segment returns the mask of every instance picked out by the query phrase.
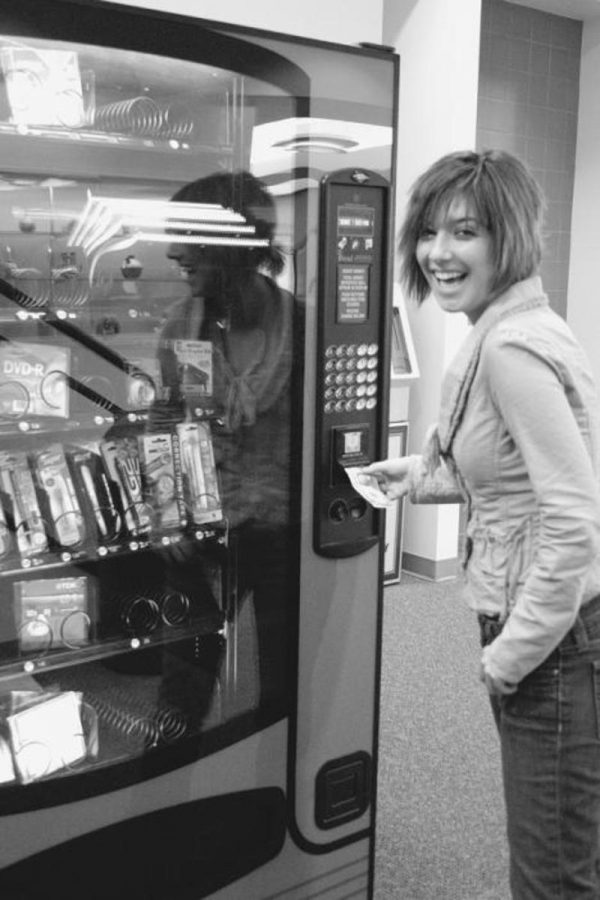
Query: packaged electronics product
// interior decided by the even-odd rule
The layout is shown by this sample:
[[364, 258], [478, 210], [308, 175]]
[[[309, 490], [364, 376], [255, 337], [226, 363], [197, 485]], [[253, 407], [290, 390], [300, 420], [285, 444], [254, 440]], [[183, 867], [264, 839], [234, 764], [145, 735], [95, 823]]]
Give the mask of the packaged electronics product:
[[121, 501], [126, 529], [130, 535], [136, 537], [144, 535], [150, 531], [152, 522], [151, 515], [152, 511], [146, 502], [143, 493], [139, 452], [137, 441], [134, 437], [120, 437], [110, 440], [102, 441], [100, 445], [108, 476], [116, 484]]
[[46, 343], [42, 344], [14, 342], [0, 342], [0, 417], [19, 418], [26, 416], [43, 416], [65, 418], [69, 417], [69, 394], [70, 354], [67, 348]]
[[183, 396], [192, 404], [202, 399], [212, 397], [213, 387], [212, 342], [196, 340], [174, 340], [173, 349], [177, 365], [177, 373], [179, 388]]
[[0, 61], [4, 75], [12, 122], [21, 125], [42, 125], [75, 128], [85, 124], [85, 114], [83, 90], [77, 53], [71, 50], [43, 49], [19, 43], [12, 46], [4, 46], [0, 52]]
[[14, 544], [10, 529], [6, 519], [6, 513], [1, 501], [0, 504], [0, 564], [9, 556], [13, 548]]
[[74, 547], [83, 543], [86, 535], [84, 518], [81, 511], [62, 445], [54, 444], [44, 450], [35, 452], [32, 456], [34, 470], [37, 482], [46, 502], [47, 515], [54, 537], [59, 545], [66, 548]]
[[66, 449], [66, 456], [81, 509], [84, 515], [88, 532], [94, 535], [96, 541], [105, 544], [113, 542], [118, 536], [121, 529], [122, 519], [117, 508], [103, 463], [99, 442], [90, 441], [77, 445], [69, 445]]
[[176, 425], [176, 456], [181, 466], [183, 481], [184, 496], [193, 522], [198, 525], [222, 519], [221, 503], [210, 428], [208, 424], [203, 422], [189, 422]]
[[173, 529], [185, 524], [185, 511], [182, 494], [180, 472], [176, 473], [171, 433], [157, 433], [141, 435], [139, 439], [139, 447], [145, 498], [154, 511], [156, 525], [160, 528]]
[[22, 783], [29, 783], [82, 760], [88, 754], [81, 715], [81, 696], [78, 692], [67, 691], [56, 694], [7, 716], [7, 724], [17, 773]]
[[33, 478], [26, 454], [21, 452], [0, 451], [0, 486], [9, 507], [15, 533], [18, 552], [23, 560], [28, 560], [48, 550], [48, 541], [37, 497]]
[[85, 576], [50, 578], [14, 582], [14, 613], [20, 651], [24, 653], [37, 653], [68, 648], [74, 649], [87, 645], [90, 640], [91, 617], [90, 610], [91, 602], [88, 580]]

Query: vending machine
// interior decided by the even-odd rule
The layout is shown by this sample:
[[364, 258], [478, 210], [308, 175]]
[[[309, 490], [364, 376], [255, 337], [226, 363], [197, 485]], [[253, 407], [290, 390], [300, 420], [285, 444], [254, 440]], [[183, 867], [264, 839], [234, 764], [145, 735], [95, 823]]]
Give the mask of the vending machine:
[[379, 514], [352, 486], [347, 471], [384, 455], [390, 361], [388, 352], [398, 60], [388, 49], [313, 42], [186, 17], [84, 0], [21, 0], [0, 10], [0, 895], [7, 900], [165, 900], [372, 897], [383, 552]]

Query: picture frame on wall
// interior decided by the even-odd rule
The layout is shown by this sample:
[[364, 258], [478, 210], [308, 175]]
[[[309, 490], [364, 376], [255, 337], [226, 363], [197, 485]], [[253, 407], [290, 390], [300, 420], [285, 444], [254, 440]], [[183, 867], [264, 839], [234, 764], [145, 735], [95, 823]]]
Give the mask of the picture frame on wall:
[[[385, 541], [384, 558], [384, 584], [399, 582], [401, 573], [402, 532], [404, 500], [402, 499], [385, 510], [384, 515], [385, 519], [384, 530]], [[408, 422], [390, 422], [388, 429], [388, 440], [387, 457], [405, 456], [407, 452], [408, 434]]]
[[419, 377], [419, 372], [416, 355], [404, 299], [397, 286], [394, 292], [392, 312], [391, 335], [391, 377], [393, 383], [412, 379]]

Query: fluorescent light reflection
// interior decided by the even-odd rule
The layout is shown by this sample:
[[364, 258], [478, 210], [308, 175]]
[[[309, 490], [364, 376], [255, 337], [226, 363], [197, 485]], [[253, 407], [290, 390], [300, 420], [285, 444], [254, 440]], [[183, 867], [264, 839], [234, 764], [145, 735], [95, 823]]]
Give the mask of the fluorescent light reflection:
[[123, 240], [129, 245], [138, 241], [175, 242], [234, 246], [268, 246], [268, 240], [254, 237], [255, 229], [240, 213], [217, 204], [176, 202], [148, 199], [115, 198], [89, 196], [86, 205], [73, 227], [69, 236], [69, 246], [80, 247], [89, 255], [96, 253], [103, 245], [116, 239]]

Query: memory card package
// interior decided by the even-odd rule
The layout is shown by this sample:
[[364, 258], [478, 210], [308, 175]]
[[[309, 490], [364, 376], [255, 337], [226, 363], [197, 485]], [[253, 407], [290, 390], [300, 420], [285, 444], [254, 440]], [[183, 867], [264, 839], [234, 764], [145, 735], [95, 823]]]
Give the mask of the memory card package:
[[213, 373], [212, 358], [213, 348], [212, 341], [180, 340], [175, 340], [172, 345], [176, 360], [179, 388], [183, 396], [193, 403], [201, 398], [212, 397], [213, 391]]

